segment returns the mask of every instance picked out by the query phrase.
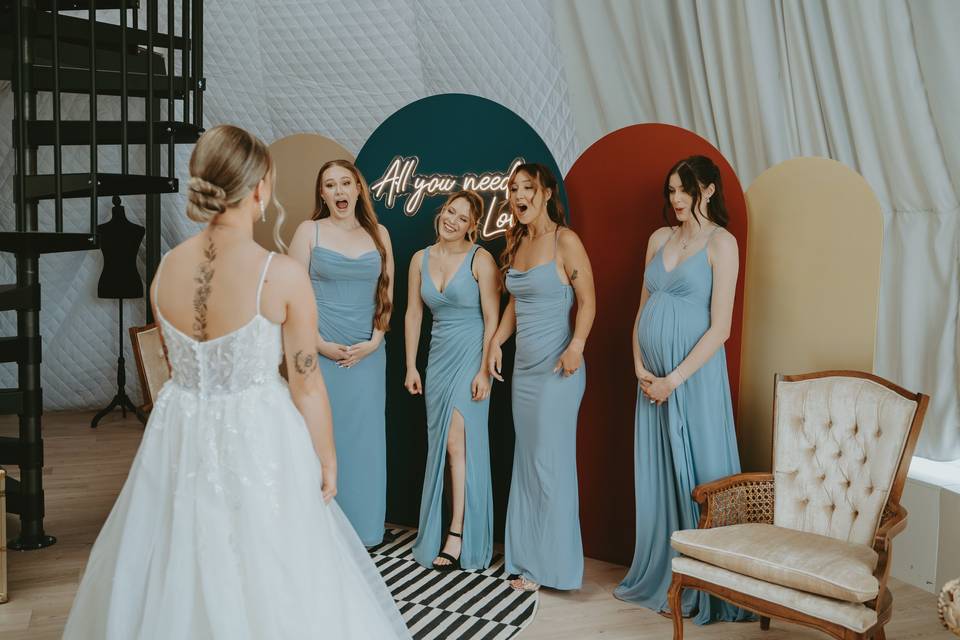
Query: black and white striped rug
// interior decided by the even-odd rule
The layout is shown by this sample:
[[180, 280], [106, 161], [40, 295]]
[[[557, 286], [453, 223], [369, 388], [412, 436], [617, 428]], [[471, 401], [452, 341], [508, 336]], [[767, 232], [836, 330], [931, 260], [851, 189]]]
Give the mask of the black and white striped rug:
[[417, 530], [389, 529], [396, 538], [370, 549], [370, 553], [391, 592], [414, 640], [450, 639], [505, 640], [516, 635], [533, 620], [538, 606], [538, 592], [518, 592], [511, 588], [504, 567], [502, 554], [495, 554], [490, 567], [483, 571], [454, 571], [443, 573], [421, 566], [412, 557], [411, 550]]

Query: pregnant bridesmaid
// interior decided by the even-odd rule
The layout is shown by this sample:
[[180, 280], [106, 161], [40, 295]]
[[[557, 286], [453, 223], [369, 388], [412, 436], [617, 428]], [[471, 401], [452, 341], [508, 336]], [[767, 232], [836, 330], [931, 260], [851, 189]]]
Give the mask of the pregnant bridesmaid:
[[330, 398], [339, 471], [338, 503], [366, 546], [373, 546], [382, 542], [386, 504], [385, 363], [384, 334], [388, 327], [392, 303], [393, 258], [389, 235], [384, 227], [378, 224], [366, 182], [353, 163], [343, 160], [334, 160], [324, 164], [318, 174], [316, 188], [316, 208], [311, 220], [300, 224], [291, 243], [289, 253], [307, 268], [312, 282], [318, 311], [320, 365]]
[[[501, 268], [505, 270], [510, 299], [490, 346], [488, 361], [491, 375], [501, 381], [502, 345], [516, 329], [516, 354], [512, 382], [513, 415], [516, 441], [505, 533], [505, 561], [508, 572], [520, 576], [510, 583], [515, 589], [533, 591], [541, 585], [564, 590], [580, 588], [583, 571], [583, 555], [578, 512], [578, 490], [575, 447], [578, 412], [585, 385], [583, 350], [595, 316], [595, 294], [590, 261], [578, 236], [566, 226], [556, 180], [544, 165], [530, 163], [519, 166], [511, 177], [509, 203], [515, 222], [508, 232]], [[572, 337], [569, 316], [575, 298], [578, 307]]]
[[[405, 318], [406, 355], [407, 369], [405, 385], [410, 394], [424, 393], [416, 362], [424, 302], [429, 307], [433, 317], [426, 381], [428, 449], [417, 539], [412, 550], [415, 559], [422, 565], [445, 571], [461, 568], [470, 570], [486, 568], [491, 560], [493, 516], [488, 433], [490, 378], [485, 367], [485, 347], [496, 328], [499, 309], [499, 274], [493, 257], [474, 243], [483, 206], [483, 200], [474, 191], [462, 191], [449, 196], [436, 219], [437, 243], [416, 253], [410, 263], [408, 289], [409, 300]], [[451, 524], [441, 552], [442, 505], [445, 458], [449, 455], [452, 507]]]
[[[738, 269], [737, 240], [724, 228], [728, 222], [719, 168], [705, 156], [694, 156], [679, 162], [668, 171], [663, 189], [665, 220], [677, 219], [678, 225], [659, 228], [648, 242], [641, 300], [635, 323], [633, 345], [636, 374], [639, 381], [635, 420], [636, 547], [631, 569], [615, 592], [616, 597], [659, 611], [666, 611], [672, 552], [669, 540], [673, 530], [697, 528], [700, 513], [690, 494], [697, 485], [740, 472], [724, 346], [730, 332]], [[747, 619], [749, 614], [704, 593], [688, 589], [683, 600], [684, 615], [695, 614], [695, 623]]]

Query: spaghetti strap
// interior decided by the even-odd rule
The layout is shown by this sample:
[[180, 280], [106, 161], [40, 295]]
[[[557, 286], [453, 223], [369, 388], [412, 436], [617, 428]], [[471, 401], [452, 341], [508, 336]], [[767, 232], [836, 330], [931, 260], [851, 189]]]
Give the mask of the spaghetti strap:
[[558, 224], [555, 230], [555, 239], [553, 255], [553, 260], [555, 261], [557, 257], [557, 253], [559, 234], [562, 227]]
[[472, 270], [476, 255], [480, 247], [476, 244], [474, 244], [471, 250], [470, 260], [469, 267], [472, 272]]
[[260, 315], [261, 301], [261, 296], [263, 285], [264, 284], [268, 268], [274, 253], [273, 251], [269, 252], [264, 264], [259, 280], [256, 296], [256, 311], [257, 315]]
[[319, 246], [319, 221], [315, 221], [315, 246]]

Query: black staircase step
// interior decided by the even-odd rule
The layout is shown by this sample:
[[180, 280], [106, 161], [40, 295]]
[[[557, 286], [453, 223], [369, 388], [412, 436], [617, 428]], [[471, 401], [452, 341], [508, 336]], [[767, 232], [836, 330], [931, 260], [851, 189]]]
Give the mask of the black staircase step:
[[[22, 412], [24, 403], [23, 400], [24, 393], [18, 389], [0, 389], [0, 415], [14, 415]], [[9, 462], [0, 460], [0, 464], [9, 464]]]
[[22, 363], [40, 363], [39, 350], [40, 339], [17, 336], [11, 336], [9, 337], [0, 337], [0, 362], [7, 363], [13, 362]]
[[20, 287], [15, 284], [5, 284], [0, 286], [0, 311], [19, 310], [31, 310], [40, 308], [40, 285], [36, 284], [24, 287]]
[[[21, 453], [20, 440], [16, 437], [2, 436], [0, 439], [0, 465], [15, 465], [20, 461]], [[9, 483], [10, 479], [8, 475], [8, 482], [5, 489], [9, 490], [10, 485]]]
[[0, 232], [0, 251], [17, 253], [38, 254], [43, 254], [97, 249], [98, 245], [96, 235], [89, 233], [40, 232]]
[[[0, 391], [0, 415], [6, 415], [29, 414], [39, 415], [42, 411], [42, 393], [40, 389], [32, 391], [26, 391], [15, 388], [2, 388]], [[0, 464], [9, 464], [10, 460], [4, 460], [0, 459]]]
[[[90, 94], [90, 73], [86, 70], [65, 68], [60, 70], [60, 92]], [[98, 95], [122, 96], [122, 74], [118, 71], [96, 71], [96, 90]], [[32, 84], [35, 89], [41, 91], [53, 91], [53, 71], [51, 67], [35, 65], [32, 68]], [[147, 95], [147, 73], [127, 73], [128, 96], [143, 97]], [[166, 98], [168, 94], [168, 76], [155, 73], [153, 77], [153, 96], [159, 98]], [[174, 89], [173, 94], [174, 98], [182, 98], [185, 92], [184, 87], [192, 88], [195, 84], [192, 80], [188, 83], [182, 76], [175, 76], [173, 80]]]
[[[59, 15], [58, 31], [61, 42], [73, 42], [79, 44], [88, 44], [90, 40], [90, 25], [86, 17], [76, 17]], [[118, 48], [122, 45], [121, 38], [122, 28], [118, 25], [101, 22], [95, 24], [95, 39], [98, 48]], [[53, 13], [38, 10], [33, 12], [32, 18], [35, 28], [30, 36], [36, 37], [51, 38], [53, 27]], [[136, 29], [127, 26], [126, 45], [147, 45], [147, 31], [142, 28]], [[0, 11], [0, 35], [12, 34], [15, 28], [12, 10]], [[158, 49], [167, 49], [170, 38], [167, 34], [153, 33], [153, 48]], [[189, 41], [181, 37], [172, 37], [173, 47], [176, 51], [184, 48]], [[4, 46], [9, 47], [11, 43], [8, 39], [3, 39]]]
[[[154, 127], [154, 142], [165, 143], [171, 140], [179, 144], [191, 144], [196, 142], [204, 129], [196, 125], [182, 122], [155, 122]], [[86, 121], [60, 121], [60, 135], [61, 145], [90, 145], [90, 123]], [[45, 121], [27, 121], [27, 146], [40, 146], [54, 144], [55, 122]], [[122, 125], [121, 121], [98, 121], [97, 126], [97, 145], [121, 145]], [[129, 121], [127, 131], [129, 144], [146, 144], [147, 124], [142, 121]], [[18, 121], [14, 120], [14, 131]]]
[[[132, 195], [173, 193], [178, 191], [178, 180], [174, 178], [126, 174], [97, 173], [97, 196]], [[43, 174], [26, 176], [26, 199], [33, 201], [55, 198], [55, 174]], [[91, 176], [88, 172], [76, 174], [61, 174], [61, 193], [64, 198], [74, 198], [91, 197]]]
[[[57, 0], [56, 5], [58, 11], [88, 10], [91, 4], [91, 0]], [[92, 4], [96, 10], [116, 10], [120, 9], [122, 5], [121, 0], [93, 0]], [[45, 11], [52, 11], [54, 6], [54, 0], [34, 0], [35, 8]], [[0, 0], [0, 11], [10, 10], [14, 7], [15, 3], [23, 0]], [[138, 9], [140, 5], [139, 0], [126, 0], [123, 6], [129, 9]]]
[[[61, 69], [68, 68], [89, 70], [89, 49], [87, 45], [67, 42], [61, 42], [59, 48]], [[0, 36], [0, 80], [12, 80], [14, 69], [13, 51], [9, 44], [11, 38]], [[120, 71], [124, 54], [118, 50], [109, 50], [98, 47], [96, 54], [96, 65], [98, 69], [105, 70]], [[52, 67], [53, 55], [51, 39], [35, 38], [31, 41], [33, 48], [33, 62], [39, 66]], [[147, 49], [131, 46], [125, 56], [128, 72], [146, 73], [148, 64]], [[153, 53], [154, 74], [166, 74], [165, 57], [159, 53]]]

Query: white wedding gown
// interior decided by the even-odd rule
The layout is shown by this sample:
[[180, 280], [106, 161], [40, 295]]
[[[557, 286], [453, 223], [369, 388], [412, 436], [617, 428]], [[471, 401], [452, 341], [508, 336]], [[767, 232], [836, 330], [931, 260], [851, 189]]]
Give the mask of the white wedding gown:
[[383, 580], [337, 503], [324, 504], [321, 493], [321, 470], [306, 425], [277, 369], [282, 356], [281, 327], [259, 314], [260, 290], [270, 260], [268, 256], [257, 290], [257, 314], [242, 329], [202, 343], [178, 331], [159, 315], [173, 376], [160, 391], [126, 482], [95, 543], [64, 632], [64, 638], [81, 640], [186, 639], [262, 640], [269, 639], [370, 639], [409, 638], [408, 631]]

